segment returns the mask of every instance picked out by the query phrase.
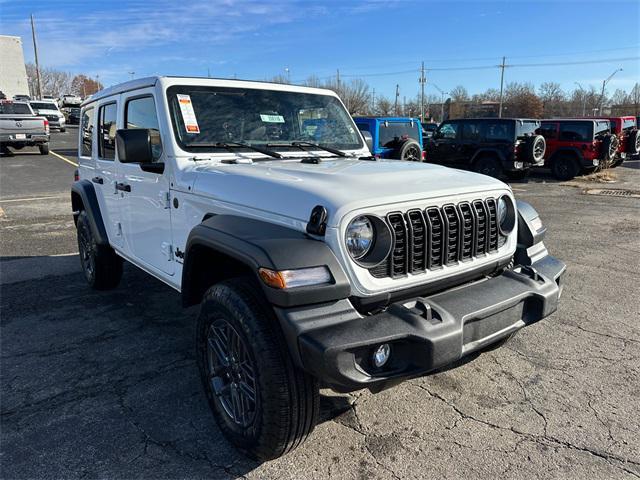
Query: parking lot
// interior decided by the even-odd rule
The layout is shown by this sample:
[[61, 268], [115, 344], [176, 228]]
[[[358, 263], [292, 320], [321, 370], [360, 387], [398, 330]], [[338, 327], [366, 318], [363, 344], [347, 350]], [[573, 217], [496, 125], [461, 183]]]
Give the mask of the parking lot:
[[546, 243], [551, 253], [569, 265], [559, 312], [518, 334], [506, 347], [484, 354], [457, 369], [404, 383], [374, 396], [366, 391], [344, 396], [323, 391], [321, 422], [305, 445], [281, 459], [261, 465], [246, 459], [226, 443], [219, 431], [202, 391], [193, 352], [195, 309], [182, 310], [178, 293], [129, 265], [119, 288], [109, 292], [91, 291], [81, 275], [68, 191], [73, 177], [77, 128], [69, 128], [65, 134], [53, 133], [50, 155], [42, 156], [29, 148], [0, 158], [0, 220], [2, 427], [2, 477], [7, 478], [421, 478], [640, 478], [640, 301], [640, 198], [622, 195], [587, 195], [587, 189], [623, 189], [640, 192], [640, 160], [630, 161], [615, 170], [616, 184], [579, 179], [562, 185], [545, 172], [535, 174], [528, 182], [512, 184], [516, 197], [533, 204], [548, 227]]

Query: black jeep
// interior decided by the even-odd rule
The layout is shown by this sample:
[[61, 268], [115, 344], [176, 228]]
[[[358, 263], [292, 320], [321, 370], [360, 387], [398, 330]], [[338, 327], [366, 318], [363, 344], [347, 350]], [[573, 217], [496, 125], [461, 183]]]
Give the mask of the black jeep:
[[536, 134], [536, 129], [540, 128], [540, 121], [529, 119], [482, 118], [484, 119], [456, 119], [443, 122], [424, 146], [426, 154], [426, 161], [436, 163], [469, 168], [477, 172], [498, 178], [503, 173], [514, 180], [524, 178], [531, 167], [543, 164], [546, 145], [544, 137]]

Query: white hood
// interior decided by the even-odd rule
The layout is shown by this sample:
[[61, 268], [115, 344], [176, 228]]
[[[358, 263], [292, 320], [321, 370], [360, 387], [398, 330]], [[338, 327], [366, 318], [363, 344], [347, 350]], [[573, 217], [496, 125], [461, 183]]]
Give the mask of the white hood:
[[417, 200], [502, 189], [510, 189], [507, 185], [493, 178], [478, 174], [430, 164], [392, 160], [323, 159], [319, 164], [301, 163], [299, 158], [290, 160], [258, 161], [252, 164], [222, 164], [207, 162], [194, 168], [197, 173], [194, 185], [194, 193], [255, 209], [277, 214], [305, 222], [314, 206], [321, 205], [327, 208], [329, 214], [328, 227], [335, 227], [343, 216], [349, 212], [361, 208], [372, 208]]

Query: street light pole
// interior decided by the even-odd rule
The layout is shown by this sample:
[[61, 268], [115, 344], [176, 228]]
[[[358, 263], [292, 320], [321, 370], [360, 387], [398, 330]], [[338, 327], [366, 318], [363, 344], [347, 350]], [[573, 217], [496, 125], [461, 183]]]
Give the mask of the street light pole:
[[34, 18], [31, 14], [31, 20], [32, 36], [34, 48], [34, 53], [36, 70], [36, 74], [38, 94], [38, 98], [41, 99], [43, 98], [43, 94], [41, 81], [40, 70], [39, 66], [38, 53], [35, 29], [34, 22]]
[[498, 115], [500, 119], [502, 117], [503, 103], [503, 90], [504, 78], [505, 62], [506, 58], [503, 56], [501, 65], [498, 66], [501, 68], [500, 95], [499, 100], [499, 113]]
[[606, 84], [610, 81], [615, 74], [624, 69], [620, 68], [614, 71], [607, 79], [603, 81], [602, 85], [602, 89], [599, 104], [599, 111], [602, 112], [603, 103]]

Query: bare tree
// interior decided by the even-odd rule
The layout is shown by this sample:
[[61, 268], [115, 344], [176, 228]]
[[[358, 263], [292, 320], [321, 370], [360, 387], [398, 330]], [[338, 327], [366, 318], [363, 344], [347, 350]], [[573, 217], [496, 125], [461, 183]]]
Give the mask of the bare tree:
[[566, 111], [565, 99], [565, 94], [561, 88], [559, 83], [553, 82], [543, 82], [538, 89], [539, 97], [543, 105], [543, 115], [547, 118], [560, 116], [564, 115]]
[[453, 102], [465, 102], [469, 100], [469, 96], [468, 92], [464, 86], [459, 85], [452, 89], [450, 93], [450, 97]]
[[[41, 81], [43, 94], [52, 96], [56, 98], [70, 92], [73, 77], [70, 73], [49, 68], [41, 68], [40, 72], [41, 76]], [[37, 96], [37, 77], [35, 65], [29, 62], [26, 66], [28, 86], [33, 97]]]
[[71, 93], [84, 97], [91, 95], [104, 88], [102, 84], [98, 81], [81, 74], [74, 77], [71, 83]]
[[392, 114], [394, 108], [394, 104], [387, 98], [383, 96], [379, 96], [376, 101], [375, 111], [373, 113], [376, 115], [384, 116], [388, 116]]

